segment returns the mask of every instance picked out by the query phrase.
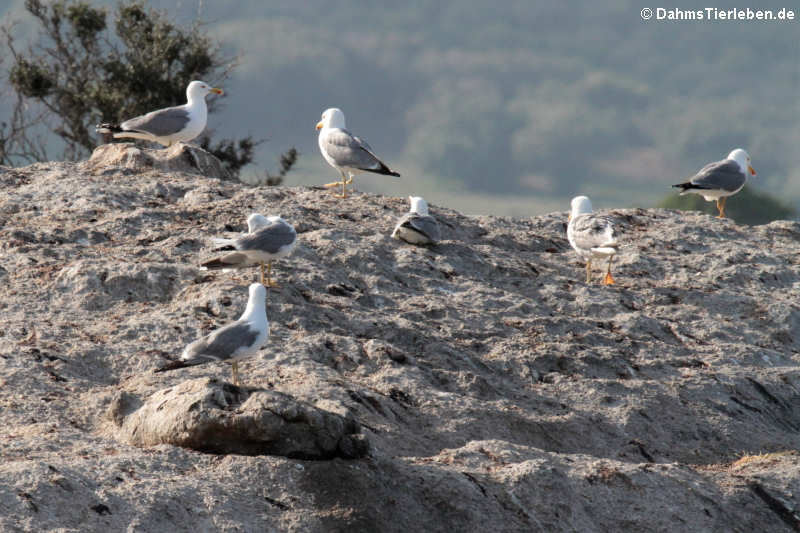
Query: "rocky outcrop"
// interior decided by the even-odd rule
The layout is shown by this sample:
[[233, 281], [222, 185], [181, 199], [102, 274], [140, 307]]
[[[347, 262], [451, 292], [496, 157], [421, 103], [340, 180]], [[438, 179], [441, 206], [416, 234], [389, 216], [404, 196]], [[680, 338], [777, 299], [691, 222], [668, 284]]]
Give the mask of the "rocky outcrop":
[[[342, 201], [314, 188], [251, 188], [184, 169], [167, 172], [145, 163], [49, 163], [0, 171], [0, 413], [0, 530], [21, 531], [494, 531], [797, 531], [800, 517], [800, 260], [800, 223], [783, 221], [749, 228], [694, 213], [637, 209], [612, 210], [623, 243], [612, 287], [584, 284], [583, 268], [565, 240], [566, 212], [523, 219], [466, 216], [444, 207], [431, 207], [442, 228], [443, 241], [429, 248], [411, 247], [389, 237], [397, 217], [407, 210], [404, 199], [359, 194]], [[219, 362], [155, 374], [191, 340], [239, 316], [258, 271], [203, 272], [198, 265], [211, 255], [211, 238], [242, 232], [251, 212], [281, 215], [297, 226], [300, 243], [292, 255], [273, 265], [280, 288], [268, 292], [271, 338], [259, 356], [239, 363], [246, 389], [229, 385], [229, 366]]]
[[155, 392], [144, 403], [127, 393], [119, 393], [113, 398], [107, 414], [117, 427], [116, 435], [135, 446], [151, 446], [161, 444], [170, 444], [216, 454], [275, 455], [298, 459], [318, 460], [338, 457], [352, 459], [364, 456], [369, 448], [355, 421], [296, 400], [289, 395], [267, 390], [249, 390], [205, 378], [181, 383], [175, 387]]
[[90, 158], [83, 166], [87, 170], [95, 172], [116, 172], [120, 168], [139, 170], [147, 168], [153, 168], [165, 171], [177, 171], [200, 174], [208, 177], [222, 179], [231, 179], [229, 172], [223, 167], [219, 159], [196, 145], [180, 142], [163, 149], [151, 149], [139, 147], [133, 142], [103, 144], [97, 147], [93, 152]]

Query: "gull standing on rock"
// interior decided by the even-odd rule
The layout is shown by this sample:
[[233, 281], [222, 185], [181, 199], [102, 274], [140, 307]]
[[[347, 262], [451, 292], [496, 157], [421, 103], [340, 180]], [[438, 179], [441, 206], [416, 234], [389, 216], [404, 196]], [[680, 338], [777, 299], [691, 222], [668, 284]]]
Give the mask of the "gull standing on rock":
[[408, 196], [411, 205], [410, 211], [400, 218], [391, 236], [409, 243], [418, 245], [435, 244], [440, 240], [440, 230], [437, 222], [428, 212], [428, 206], [425, 200], [421, 197]]
[[609, 217], [592, 213], [592, 204], [587, 196], [579, 196], [572, 199], [567, 234], [570, 244], [580, 257], [586, 261], [586, 282], [590, 283], [591, 273], [591, 263], [593, 258], [608, 258], [607, 271], [602, 283], [608, 285], [615, 283], [611, 273], [611, 264], [619, 246], [615, 238], [613, 224]]
[[179, 360], [174, 361], [155, 371], [160, 372], [198, 365], [214, 361], [224, 361], [232, 364], [232, 377], [235, 385], [239, 386], [238, 360], [255, 355], [268, 339], [269, 335], [269, 324], [266, 313], [266, 288], [258, 283], [254, 283], [249, 286], [249, 297], [245, 311], [238, 320], [213, 331], [209, 334], [193, 342], [186, 346]]
[[[219, 246], [215, 251], [231, 251], [229, 253], [201, 264], [206, 269], [234, 269], [261, 265], [261, 283], [269, 287], [278, 287], [271, 279], [271, 268], [272, 262], [289, 254], [295, 247], [297, 243], [297, 234], [293, 226], [279, 216], [271, 216], [265, 217], [259, 214], [251, 214], [248, 218], [248, 233], [234, 239], [215, 239], [215, 243]], [[265, 263], [268, 265], [266, 279], [264, 269]]]
[[99, 133], [112, 134], [114, 138], [128, 138], [141, 139], [169, 146], [178, 142], [187, 142], [192, 140], [202, 133], [206, 126], [208, 110], [205, 98], [207, 94], [212, 93], [222, 95], [223, 91], [218, 88], [211, 87], [203, 81], [192, 81], [186, 89], [187, 103], [183, 105], [161, 109], [128, 120], [119, 125], [107, 123], [97, 125], [95, 130]]
[[341, 174], [341, 182], [326, 183], [325, 187], [329, 188], [341, 185], [343, 192], [335, 197], [346, 198], [346, 186], [352, 182], [355, 174], [362, 172], [370, 172], [398, 177], [401, 175], [392, 170], [377, 157], [367, 143], [345, 129], [345, 118], [343, 112], [336, 108], [329, 108], [323, 112], [321, 119], [315, 127], [319, 130], [318, 143], [322, 154], [325, 160]]
[[674, 185], [673, 187], [681, 188], [680, 196], [689, 193], [694, 193], [703, 196], [706, 201], [715, 201], [719, 212], [718, 218], [725, 218], [724, 209], [726, 198], [739, 192], [746, 182], [749, 173], [755, 177], [756, 172], [750, 164], [750, 156], [745, 150], [737, 148], [730, 152], [726, 159], [709, 164], [704, 167], [695, 175], [686, 182]]

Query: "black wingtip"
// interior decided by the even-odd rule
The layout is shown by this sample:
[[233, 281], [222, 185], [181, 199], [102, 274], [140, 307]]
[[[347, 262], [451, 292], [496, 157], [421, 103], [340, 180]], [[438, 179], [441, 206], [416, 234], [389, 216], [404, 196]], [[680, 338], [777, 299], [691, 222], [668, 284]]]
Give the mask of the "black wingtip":
[[212, 250], [215, 252], [231, 251], [235, 251], [237, 249], [232, 245], [226, 245], [221, 247], [215, 248]]
[[693, 187], [692, 183], [686, 182], [685, 183], [675, 184], [671, 186], [674, 188], [681, 188], [682, 192], [687, 190]]
[[154, 370], [154, 373], [158, 373], [187, 367], [188, 366], [192, 366], [181, 360], [176, 360], [170, 362], [163, 366]]
[[387, 166], [381, 162], [379, 168], [364, 168], [360, 170], [376, 173], [384, 175], [390, 175], [396, 177], [400, 177], [400, 173], [392, 170]]
[[123, 131], [122, 128], [118, 125], [110, 123], [102, 123], [95, 126], [97, 133], [118, 133]]

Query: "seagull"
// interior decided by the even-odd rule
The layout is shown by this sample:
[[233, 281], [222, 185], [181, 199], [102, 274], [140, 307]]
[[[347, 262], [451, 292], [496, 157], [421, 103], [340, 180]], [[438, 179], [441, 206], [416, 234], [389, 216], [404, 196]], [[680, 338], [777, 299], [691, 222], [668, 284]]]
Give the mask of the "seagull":
[[416, 244], [420, 245], [429, 244], [436, 244], [440, 239], [440, 231], [437, 221], [428, 212], [428, 206], [425, 200], [421, 197], [409, 196], [409, 200], [411, 205], [410, 211], [400, 218], [391, 236], [411, 244]]
[[237, 321], [220, 328], [186, 346], [180, 358], [181, 362], [186, 366], [198, 365], [211, 361], [230, 361], [232, 368], [232, 374], [234, 385], [239, 385], [238, 360], [255, 355], [268, 339], [269, 335], [269, 324], [266, 313], [266, 289], [261, 283], [254, 283], [249, 286], [249, 297], [245, 311]]
[[142, 139], [160, 144], [168, 147], [178, 142], [187, 142], [192, 140], [202, 133], [206, 126], [207, 118], [207, 107], [205, 98], [208, 93], [222, 95], [223, 91], [219, 88], [211, 87], [203, 81], [192, 81], [186, 89], [187, 103], [183, 105], [161, 109], [128, 120], [119, 125], [109, 123], [97, 124], [96, 129], [97, 133], [113, 134], [113, 138], [127, 138]]
[[570, 244], [582, 259], [586, 260], [586, 282], [590, 283], [591, 271], [591, 263], [593, 258], [608, 258], [607, 271], [602, 283], [606, 285], [614, 284], [614, 280], [611, 274], [611, 266], [614, 256], [617, 252], [619, 245], [614, 236], [613, 222], [608, 217], [592, 213], [592, 204], [587, 196], [579, 196], [572, 199], [567, 234]]
[[238, 320], [213, 331], [204, 337], [188, 344], [179, 358], [156, 370], [158, 372], [199, 365], [213, 361], [225, 361], [231, 363], [231, 371], [234, 385], [239, 386], [239, 360], [255, 355], [269, 339], [269, 322], [267, 318], [267, 290], [261, 283], [254, 283], [250, 285], [246, 308]]
[[756, 172], [750, 164], [751, 158], [745, 150], [738, 148], [730, 152], [726, 159], [709, 164], [704, 167], [688, 181], [673, 186], [681, 189], [680, 196], [689, 193], [695, 193], [703, 196], [706, 201], [716, 200], [716, 205], [719, 211], [718, 218], [725, 218], [724, 208], [727, 197], [735, 194], [741, 190], [747, 179], [747, 172], [754, 176]]
[[[289, 254], [295, 247], [297, 243], [297, 235], [294, 227], [279, 216], [271, 216], [265, 217], [259, 214], [251, 214], [248, 218], [248, 233], [234, 239], [215, 239], [214, 241], [219, 247], [214, 250], [231, 252], [203, 263], [201, 266], [208, 269], [232, 269], [252, 266], [260, 264], [261, 268], [261, 283], [269, 287], [278, 287], [271, 279], [271, 266], [273, 261]], [[267, 275], [265, 280], [264, 268], [265, 262], [268, 266]]]
[[392, 170], [377, 157], [367, 143], [345, 129], [345, 118], [343, 112], [336, 108], [329, 108], [322, 113], [321, 119], [315, 127], [319, 130], [318, 143], [322, 154], [325, 160], [341, 174], [341, 181], [325, 184], [326, 189], [340, 185], [342, 189], [341, 195], [334, 195], [340, 198], [346, 198], [346, 185], [352, 183], [354, 175], [361, 172], [371, 172], [398, 177], [401, 175]]

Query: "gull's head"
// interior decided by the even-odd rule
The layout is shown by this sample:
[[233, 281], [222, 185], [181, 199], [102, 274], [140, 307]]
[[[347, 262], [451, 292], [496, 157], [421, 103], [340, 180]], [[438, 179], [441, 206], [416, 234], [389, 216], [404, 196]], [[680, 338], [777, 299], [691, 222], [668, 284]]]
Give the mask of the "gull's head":
[[740, 168], [743, 173], [747, 174], [748, 172], [755, 177], [756, 172], [751, 165], [751, 159], [748, 153], [744, 149], [737, 148], [730, 152], [727, 159], [736, 161]]
[[266, 303], [267, 290], [263, 284], [259, 283], [254, 283], [249, 286], [249, 296], [248, 307], [252, 304], [262, 304]]
[[188, 84], [186, 92], [188, 100], [192, 100], [205, 98], [206, 94], [212, 93], [221, 95], [225, 93], [220, 88], [213, 87], [202, 81], [193, 81]]
[[586, 196], [576, 196], [571, 201], [571, 212], [569, 216], [570, 220], [582, 214], [587, 214], [592, 212], [592, 205], [590, 199]]
[[425, 216], [428, 215], [428, 204], [422, 197], [408, 196], [411, 205], [410, 212]]
[[251, 233], [262, 227], [267, 226], [269, 222], [268, 218], [258, 213], [254, 213], [249, 216], [247, 220], [248, 228], [248, 232]]
[[325, 128], [345, 128], [345, 118], [343, 112], [337, 108], [329, 108], [324, 111], [321, 116], [321, 120], [317, 123], [316, 128], [318, 130]]

